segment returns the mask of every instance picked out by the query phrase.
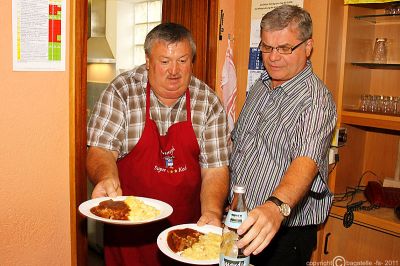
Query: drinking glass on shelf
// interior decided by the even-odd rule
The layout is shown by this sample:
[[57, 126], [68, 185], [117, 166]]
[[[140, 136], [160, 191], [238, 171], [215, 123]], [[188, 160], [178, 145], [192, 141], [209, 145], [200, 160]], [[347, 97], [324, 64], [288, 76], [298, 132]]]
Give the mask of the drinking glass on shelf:
[[392, 113], [396, 115], [400, 114], [400, 105], [399, 107], [400, 102], [398, 101], [400, 101], [400, 97], [393, 97], [392, 100]]
[[376, 112], [381, 113], [379, 112], [383, 112], [384, 106], [384, 100], [385, 98], [384, 97], [386, 96], [380, 95], [378, 97], [377, 95], [376, 102], [377, 100], [376, 107]]
[[364, 112], [368, 112], [368, 111], [370, 107], [370, 98], [371, 96], [367, 94], [362, 94], [360, 98], [360, 105], [359, 109]]
[[379, 95], [371, 95], [370, 98], [370, 102], [368, 111], [372, 113], [376, 113], [378, 110], [378, 103]]
[[387, 38], [376, 38], [374, 46], [373, 55], [373, 61], [377, 63], [386, 63], [387, 61]]
[[398, 3], [394, 3], [390, 5], [386, 8], [385, 9], [385, 14], [389, 14], [393, 15], [396, 14], [400, 14], [400, 4]]
[[388, 114], [392, 113], [391, 98], [391, 96], [383, 96], [382, 106], [382, 110], [381, 111], [386, 114]]

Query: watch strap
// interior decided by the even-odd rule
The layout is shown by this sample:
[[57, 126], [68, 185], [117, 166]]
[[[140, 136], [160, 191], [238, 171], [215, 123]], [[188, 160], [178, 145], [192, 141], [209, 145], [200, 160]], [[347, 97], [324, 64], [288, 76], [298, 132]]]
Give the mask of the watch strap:
[[279, 207], [280, 207], [283, 203], [281, 200], [274, 196], [270, 196], [267, 200], [268, 201], [270, 201], [274, 203]]
[[277, 208], [278, 206], [280, 212], [284, 217], [288, 217], [289, 216], [291, 211], [290, 206], [286, 203], [285, 203], [278, 198], [274, 196], [270, 196], [267, 200], [268, 201], [270, 201], [277, 205]]

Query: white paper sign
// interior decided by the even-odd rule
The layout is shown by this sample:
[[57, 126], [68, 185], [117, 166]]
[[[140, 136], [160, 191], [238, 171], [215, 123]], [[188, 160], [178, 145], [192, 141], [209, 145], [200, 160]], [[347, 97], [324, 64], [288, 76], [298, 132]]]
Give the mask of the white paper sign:
[[13, 56], [13, 71], [65, 71], [65, 50], [66, 36], [65, 32], [66, 18], [66, 4], [65, 0], [12, 0], [12, 7]]

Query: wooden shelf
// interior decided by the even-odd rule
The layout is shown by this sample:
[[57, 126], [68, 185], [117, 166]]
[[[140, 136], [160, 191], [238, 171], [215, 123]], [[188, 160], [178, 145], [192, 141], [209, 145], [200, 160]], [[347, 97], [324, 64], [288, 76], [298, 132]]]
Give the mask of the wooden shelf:
[[[397, 218], [394, 213], [394, 210], [390, 208], [381, 208], [368, 211], [354, 211], [354, 223], [374, 229], [380, 231], [400, 237], [400, 219]], [[333, 206], [331, 210], [330, 215], [331, 216], [342, 219], [347, 209], [343, 207]]]
[[400, 69], [400, 63], [398, 62], [380, 63], [373, 62], [369, 62], [365, 61], [367, 62], [353, 62], [350, 64], [367, 68], [376, 69]]
[[387, 24], [391, 23], [398, 24], [400, 23], [400, 14], [378, 14], [376, 15], [367, 15], [355, 16], [355, 18], [360, 20], [375, 24]]
[[344, 123], [354, 125], [370, 127], [400, 131], [400, 116], [368, 113], [363, 112], [356, 110], [342, 110], [341, 122]]

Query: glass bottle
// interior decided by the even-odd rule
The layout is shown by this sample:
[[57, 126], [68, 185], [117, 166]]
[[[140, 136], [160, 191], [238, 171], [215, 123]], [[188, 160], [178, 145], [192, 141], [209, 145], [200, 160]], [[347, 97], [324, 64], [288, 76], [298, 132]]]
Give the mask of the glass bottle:
[[238, 248], [236, 244], [240, 238], [238, 234], [237, 235], [237, 230], [242, 223], [247, 217], [247, 207], [245, 203], [245, 187], [241, 185], [235, 185], [233, 189], [234, 194], [230, 208], [226, 217], [223, 232], [220, 255], [220, 261], [219, 265], [226, 266], [248, 266], [250, 261], [250, 257], [243, 254], [243, 248]]

